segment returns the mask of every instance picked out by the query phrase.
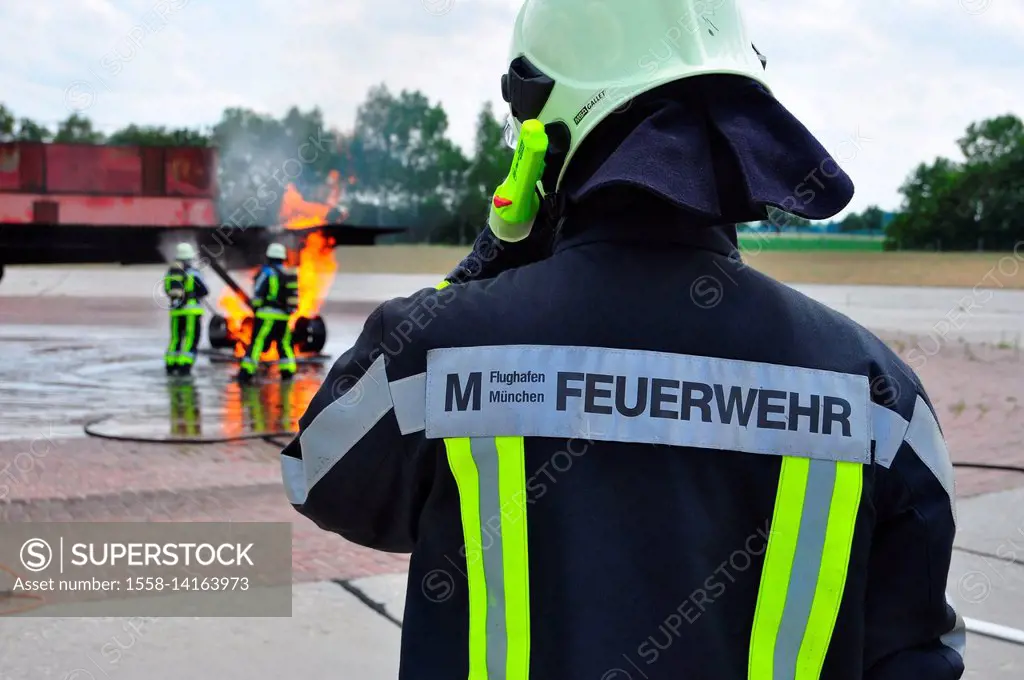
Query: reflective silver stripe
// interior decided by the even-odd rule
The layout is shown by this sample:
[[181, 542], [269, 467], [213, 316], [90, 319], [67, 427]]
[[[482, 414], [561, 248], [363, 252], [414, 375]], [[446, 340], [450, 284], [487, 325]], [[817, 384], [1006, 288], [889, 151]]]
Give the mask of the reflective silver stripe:
[[[390, 383], [396, 414], [402, 434], [412, 434], [425, 430], [426, 392], [426, 372]], [[885, 468], [890, 467], [903, 441], [910, 423], [896, 412], [873, 402], [870, 407], [872, 439], [875, 443], [875, 462]], [[523, 433], [513, 432], [517, 436]], [[463, 436], [469, 433], [459, 434]]]
[[912, 416], [909, 422], [897, 413], [878, 405], [873, 405], [872, 416], [873, 437], [876, 443], [876, 462], [886, 468], [890, 467], [904, 440], [940, 483], [950, 499], [950, 507], [954, 523], [956, 519], [955, 478], [954, 469], [939, 425], [924, 399], [918, 394]]
[[[395, 410], [401, 433], [405, 435], [420, 432], [425, 429], [426, 387], [426, 372], [389, 383]], [[875, 443], [875, 462], [885, 468], [890, 467], [903, 441], [910, 423], [896, 412], [882, 405], [871, 403], [872, 438]]]
[[427, 438], [508, 436], [573, 438], [588, 417], [604, 441], [653, 444], [866, 463], [871, 459], [870, 391], [867, 376], [797, 367], [660, 352], [590, 347], [516, 345], [433, 349], [427, 352], [426, 431]]
[[836, 475], [836, 464], [812, 459], [809, 465], [806, 489], [793, 565], [775, 649], [774, 666], [774, 678], [795, 678], [797, 661], [810, 616], [821, 566]]
[[918, 396], [910, 423], [904, 439], [911, 447], [919, 458], [938, 480], [949, 497], [951, 511], [954, 523], [956, 522], [954, 472], [947, 448], [937, 422], [929, 407], [922, 397]]
[[383, 355], [375, 360], [366, 373], [346, 392], [320, 412], [313, 421], [299, 436], [305, 472], [306, 486], [308, 491], [363, 438], [393, 407], [385, 369], [385, 359]]
[[897, 413], [881, 405], [873, 403], [871, 409], [873, 438], [875, 442], [875, 461], [884, 468], [890, 467], [904, 439], [909, 423]]
[[389, 383], [396, 416], [401, 434], [405, 435], [423, 431], [425, 427], [426, 383], [426, 372]]
[[307, 493], [305, 473], [302, 460], [294, 457], [281, 454], [280, 458], [282, 478], [286, 493], [289, 502], [295, 505], [300, 505], [304, 503], [306, 499]]
[[492, 526], [494, 522], [500, 522], [502, 517], [499, 484], [498, 453], [495, 441], [491, 438], [471, 438], [471, 451], [478, 471], [482, 553], [488, 599], [487, 618], [487, 656], [488, 680], [501, 680], [506, 677], [507, 659], [507, 640], [502, 537], [499, 524], [497, 532]]
[[947, 605], [956, 613], [956, 620], [953, 629], [940, 637], [940, 642], [945, 646], [953, 650], [963, 659], [965, 655], [966, 647], [966, 623], [964, 619], [956, 610], [947, 591], [945, 597]]
[[[385, 358], [382, 354], [371, 365], [365, 374], [341, 396], [324, 409], [300, 435], [302, 461], [282, 455], [282, 476], [290, 503], [299, 504], [304, 502], [309, 490], [338, 462], [390, 411], [394, 410], [401, 434], [406, 435], [423, 431], [425, 426], [425, 396], [426, 374], [422, 373], [389, 383], [387, 379]], [[305, 482], [300, 486], [298, 481], [301, 477]]]

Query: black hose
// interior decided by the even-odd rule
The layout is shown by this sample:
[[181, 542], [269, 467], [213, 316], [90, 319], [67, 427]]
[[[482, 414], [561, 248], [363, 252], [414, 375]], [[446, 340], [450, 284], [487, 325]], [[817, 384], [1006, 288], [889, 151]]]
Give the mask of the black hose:
[[[975, 469], [1004, 472], [1017, 472], [1024, 473], [1024, 466], [1004, 465], [1000, 464], [978, 463], [958, 463], [954, 462], [952, 466], [960, 468]], [[952, 549], [957, 551], [993, 559], [1010, 564], [1023, 564], [1014, 557], [1007, 558], [995, 554], [973, 549], [956, 546]]]
[[1024, 466], [1003, 465], [983, 463], [960, 463], [954, 462], [953, 465], [955, 467], [987, 470], [996, 471], [1017, 472], [1024, 473]]
[[83, 428], [86, 435], [108, 440], [139, 443], [176, 444], [209, 444], [226, 443], [249, 440], [262, 440], [282, 448], [288, 444], [274, 438], [280, 437], [291, 438], [298, 434], [297, 432], [285, 431], [276, 431], [260, 433], [250, 433], [225, 437], [171, 437], [165, 438], [116, 435], [102, 433], [95, 430], [94, 426], [109, 419], [112, 416], [105, 416], [86, 423]]

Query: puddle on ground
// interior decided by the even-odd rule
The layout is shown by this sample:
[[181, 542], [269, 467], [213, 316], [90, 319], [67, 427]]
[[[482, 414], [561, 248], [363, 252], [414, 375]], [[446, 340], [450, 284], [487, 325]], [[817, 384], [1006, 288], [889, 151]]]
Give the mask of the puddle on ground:
[[280, 381], [275, 366], [249, 386], [241, 386], [232, 379], [238, 368], [232, 356], [201, 349], [192, 377], [180, 378], [166, 377], [162, 361], [166, 338], [155, 332], [124, 333], [101, 329], [78, 329], [72, 334], [66, 326], [36, 327], [18, 326], [0, 334], [0, 440], [85, 436], [84, 426], [88, 423], [96, 436], [129, 437], [157, 441], [225, 439], [293, 431], [336, 356], [348, 348], [357, 329], [344, 329], [324, 350], [330, 353], [318, 359], [299, 360], [299, 370], [291, 381]]

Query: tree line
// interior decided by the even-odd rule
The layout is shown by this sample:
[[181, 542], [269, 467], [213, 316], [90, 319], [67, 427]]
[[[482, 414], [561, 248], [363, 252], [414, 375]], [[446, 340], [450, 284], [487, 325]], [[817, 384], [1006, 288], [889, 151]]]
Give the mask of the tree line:
[[[219, 160], [216, 172], [222, 216], [243, 208], [255, 223], [272, 224], [277, 215], [281, 182], [292, 181], [306, 195], [315, 199], [329, 172], [335, 169], [346, 182], [345, 202], [351, 224], [413, 227], [394, 239], [420, 242], [469, 244], [483, 227], [492, 191], [505, 177], [513, 153], [503, 143], [503, 122], [486, 103], [477, 117], [474, 148], [463, 151], [448, 138], [449, 122], [445, 110], [418, 91], [391, 92], [384, 84], [371, 88], [350, 131], [331, 130], [318, 107], [306, 112], [294, 107], [279, 119], [244, 108], [228, 108], [217, 123], [206, 130], [129, 125], [108, 135], [97, 130], [90, 119], [76, 112], [52, 129], [28, 118], [19, 118], [0, 103], [0, 142], [13, 140], [143, 145], [217, 146]], [[888, 249], [1008, 250], [1024, 239], [1024, 124], [1017, 116], [1009, 114], [971, 124], [957, 143], [964, 160], [939, 159], [916, 166], [900, 188], [902, 203], [893, 216], [874, 205], [833, 225], [838, 232], [884, 233]], [[778, 232], [824, 226], [773, 209], [761, 226]], [[254, 201], [258, 196], [274, 196], [276, 200]]]

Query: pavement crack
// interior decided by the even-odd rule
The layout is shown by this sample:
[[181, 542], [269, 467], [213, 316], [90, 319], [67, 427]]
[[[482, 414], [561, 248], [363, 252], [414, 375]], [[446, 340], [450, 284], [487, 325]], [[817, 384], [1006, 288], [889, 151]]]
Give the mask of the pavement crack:
[[349, 581], [333, 579], [332, 581], [354, 596], [369, 608], [395, 625], [400, 629], [402, 628], [402, 622], [397, 619], [388, 612], [383, 604], [372, 599], [363, 591]]
[[1024, 562], [1018, 560], [1014, 557], [1004, 557], [988, 552], [975, 549], [957, 546], [953, 546], [953, 550], [973, 555], [993, 559], [1008, 564], [1021, 567], [1024, 567]]

